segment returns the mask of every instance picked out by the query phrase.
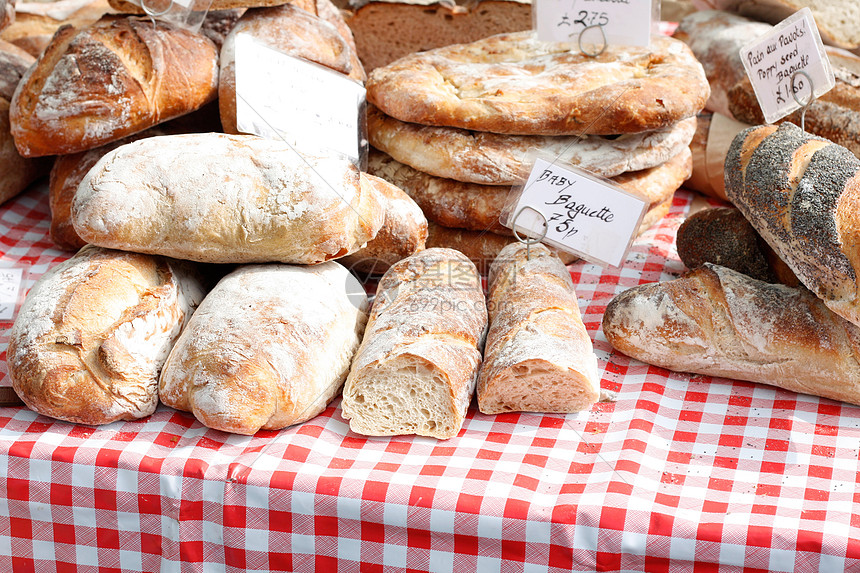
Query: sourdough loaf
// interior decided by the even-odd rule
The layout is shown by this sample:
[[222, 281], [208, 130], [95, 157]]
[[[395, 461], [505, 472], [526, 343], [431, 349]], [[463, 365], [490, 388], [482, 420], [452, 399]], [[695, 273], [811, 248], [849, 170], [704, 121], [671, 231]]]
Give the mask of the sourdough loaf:
[[860, 328], [827, 309], [822, 301], [805, 289], [761, 282], [725, 268], [707, 264], [682, 278], [666, 282], [640, 285], [617, 295], [606, 308], [602, 325], [607, 339], [616, 350], [643, 362], [680, 372], [690, 372], [769, 384], [789, 390], [860, 404]]
[[343, 390], [342, 411], [353, 432], [366, 435], [391, 435], [414, 434], [446, 439], [457, 435], [462, 427], [475, 387], [487, 325], [487, 311], [479, 274], [472, 263], [460, 253], [449, 249], [427, 249], [393, 265], [380, 280], [363, 341], [354, 359]]
[[71, 211], [74, 229], [84, 241], [102, 246], [212, 263], [280, 262], [314, 264], [355, 252], [374, 237], [383, 224], [384, 210], [378, 192], [352, 164], [342, 159], [302, 157], [282, 142], [250, 136], [211, 133], [153, 137], [129, 143], [108, 153], [90, 170], [78, 188]]
[[540, 42], [530, 31], [494, 36], [468, 44], [459, 44], [409, 55], [370, 73], [367, 83], [367, 99], [385, 113], [402, 121], [491, 132], [530, 135], [563, 135], [632, 133], [664, 128], [701, 111], [709, 95], [709, 86], [701, 66], [684, 43], [668, 37], [653, 37], [650, 47], [610, 46], [596, 59], [571, 50], [569, 44]]
[[106, 16], [82, 31], [66, 25], [59, 30], [46, 50], [21, 81], [13, 97], [10, 114], [13, 135], [19, 152], [26, 157], [72, 153], [96, 147], [197, 109], [216, 97], [218, 76], [217, 48], [209, 39], [163, 22], [129, 17]]
[[158, 376], [174, 342], [204, 294], [204, 286], [192, 267], [178, 261], [87, 246], [70, 259], [55, 266], [41, 277], [26, 296], [10, 334], [7, 361], [13, 387], [22, 400], [34, 411], [54, 418], [91, 425], [142, 418], [152, 413], [158, 404]]
[[164, 367], [159, 384], [159, 395], [164, 404], [193, 414], [203, 425], [228, 432], [251, 435], [262, 429], [275, 430], [308, 420], [323, 411], [341, 387], [361, 338], [367, 318], [367, 298], [360, 284], [340, 265], [333, 261], [309, 267], [275, 264], [242, 266], [223, 278], [205, 298], [177, 342]]
[[477, 386], [478, 405], [481, 412], [488, 414], [517, 411], [569, 413], [587, 409], [598, 400], [600, 379], [597, 362], [590, 337], [582, 320], [570, 273], [560, 259], [539, 243], [528, 248], [524, 244], [514, 243], [502, 250], [492, 265], [488, 279], [488, 306], [490, 326]]

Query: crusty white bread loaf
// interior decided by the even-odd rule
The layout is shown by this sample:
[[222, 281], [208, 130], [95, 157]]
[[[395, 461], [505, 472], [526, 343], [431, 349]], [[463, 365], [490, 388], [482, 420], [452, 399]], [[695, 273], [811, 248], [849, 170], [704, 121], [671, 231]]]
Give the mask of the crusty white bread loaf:
[[425, 248], [428, 232], [428, 222], [421, 209], [403, 190], [379, 177], [365, 173], [361, 176], [375, 187], [383, 201], [384, 215], [384, 222], [377, 235], [358, 251], [338, 260], [350, 270], [373, 275], [382, 274], [395, 263]]
[[665, 282], [640, 285], [617, 295], [607, 307], [602, 324], [607, 339], [616, 350], [643, 362], [680, 372], [689, 372], [768, 384], [789, 390], [860, 404], [860, 328], [827, 309], [823, 302], [805, 289], [762, 282], [722, 267], [706, 264], [683, 278]]
[[302, 264], [314, 264], [353, 253], [376, 236], [384, 221], [384, 209], [378, 193], [349, 161], [340, 159], [301, 157], [283, 142], [250, 136], [209, 133], [146, 138], [117, 148], [106, 155], [90, 170], [78, 188], [71, 211], [74, 229], [84, 241], [102, 246], [212, 263], [284, 262]]
[[393, 265], [380, 280], [363, 341], [354, 359], [343, 390], [342, 411], [352, 431], [366, 435], [391, 435], [414, 434], [445, 439], [458, 435], [475, 388], [487, 326], [487, 311], [479, 274], [472, 263], [458, 251], [437, 248], [424, 250]]
[[789, 122], [778, 126], [758, 126], [742, 131], [734, 140], [726, 158], [726, 190], [729, 198], [742, 212], [762, 237], [791, 269], [802, 283], [825, 302], [830, 309], [852, 322], [860, 324], [860, 217], [860, 160], [846, 149], [825, 139], [806, 133]]
[[60, 26], [68, 24], [80, 29], [91, 25], [105, 14], [113, 12], [107, 0], [59, 0], [48, 2], [19, 2], [16, 6], [15, 21], [0, 32], [0, 38], [17, 46], [36, 58], [43, 52]]
[[227, 37], [220, 54], [219, 102], [222, 124], [226, 133], [238, 133], [236, 113], [236, 91], [235, 48], [237, 34], [247, 34], [269, 47], [289, 55], [317, 63], [359, 81], [364, 81], [366, 75], [356, 53], [349, 42], [334, 24], [293, 4], [286, 4], [278, 7], [249, 9], [242, 17]]
[[484, 185], [508, 185], [521, 184], [527, 179], [534, 160], [533, 153], [538, 149], [558, 160], [605, 177], [611, 177], [625, 172], [642, 170], [659, 165], [678, 155], [691, 141], [696, 129], [696, 117], [688, 118], [664, 129], [610, 137], [596, 136], [519, 136], [470, 131], [454, 128], [428, 126], [403, 122], [386, 115], [373, 106], [369, 106], [367, 115], [369, 144], [397, 160], [418, 170], [435, 176]]
[[180, 410], [192, 412], [199, 421], [209, 427], [233, 433], [251, 435], [262, 429], [275, 430], [308, 420], [323, 411], [341, 387], [361, 338], [367, 319], [367, 296], [358, 281], [341, 265], [332, 261], [312, 266], [299, 266], [276, 264], [242, 266], [223, 278], [205, 298], [178, 340], [164, 367], [159, 384], [159, 395], [164, 404]]
[[490, 326], [477, 386], [478, 405], [481, 412], [488, 414], [516, 411], [569, 413], [587, 409], [599, 399], [600, 383], [597, 360], [591, 340], [582, 319], [570, 273], [561, 260], [540, 243], [527, 248], [525, 244], [515, 243], [504, 248], [491, 266], [488, 281], [488, 307]]
[[18, 152], [11, 131], [9, 116], [10, 102], [17, 85], [21, 78], [35, 61], [33, 57], [16, 46], [0, 40], [0, 204], [26, 189], [28, 185], [38, 178], [45, 175], [50, 167], [50, 161], [43, 159], [29, 159], [22, 157]]
[[157, 405], [158, 375], [176, 338], [205, 293], [203, 283], [189, 263], [87, 246], [70, 259], [55, 266], [41, 277], [29, 292], [11, 330], [7, 358], [9, 373], [15, 391], [32, 410], [54, 418], [91, 425], [143, 418], [152, 413]]
[[355, 36], [361, 58], [368, 72], [409, 54], [458, 43], [467, 43], [498, 34], [532, 29], [531, 2], [519, 0], [476, 0], [457, 4], [432, 0], [388, 1], [353, 2], [347, 21]]
[[214, 44], [206, 37], [160, 21], [154, 23], [147, 18], [105, 16], [97, 22], [81, 31], [69, 25], [60, 28], [45, 51], [20, 82], [12, 100], [10, 116], [15, 143], [22, 156], [28, 157], [72, 153], [97, 147], [197, 109], [217, 97], [218, 53]]

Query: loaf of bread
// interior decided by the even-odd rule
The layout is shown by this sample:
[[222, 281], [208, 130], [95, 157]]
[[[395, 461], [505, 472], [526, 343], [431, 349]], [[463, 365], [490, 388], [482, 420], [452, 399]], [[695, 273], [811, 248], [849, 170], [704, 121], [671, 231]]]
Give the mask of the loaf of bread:
[[222, 125], [227, 133], [238, 133], [236, 113], [236, 88], [235, 57], [236, 35], [247, 34], [275, 50], [319, 64], [359, 81], [365, 81], [365, 73], [356, 53], [349, 42], [335, 25], [292, 4], [286, 4], [278, 7], [249, 9], [227, 37], [221, 51], [220, 60], [219, 101]]
[[[208, 6], [208, 10], [215, 11], [234, 9], [278, 6], [286, 3], [285, 0], [212, 0]], [[141, 15], [145, 14], [141, 0], [108, 0], [112, 8], [120, 13]], [[188, 0], [187, 5], [193, 4]], [[147, 3], [148, 7], [153, 5]], [[200, 10], [201, 7], [194, 7]], [[205, 4], [205, 1], [199, 4]], [[180, 6], [186, 6], [184, 3]]]
[[207, 427], [234, 433], [250, 435], [262, 429], [275, 430], [308, 420], [323, 411], [340, 389], [348, 371], [354, 352], [358, 348], [367, 319], [367, 298], [361, 284], [343, 267], [334, 261], [308, 267], [278, 264], [242, 266], [223, 278], [206, 297], [183, 332], [165, 364], [159, 385], [160, 400], [166, 405], [191, 413]]
[[368, 72], [409, 54], [458, 43], [467, 43], [498, 34], [532, 29], [532, 11], [530, 2], [521, 0], [475, 0], [468, 2], [451, 3], [434, 0], [377, 0], [352, 3], [352, 13], [348, 15], [347, 21], [355, 36], [361, 58]]
[[428, 232], [428, 222], [421, 209], [404, 191], [381, 178], [367, 174], [362, 174], [369, 184], [374, 186], [383, 199], [384, 213], [384, 222], [377, 235], [358, 251], [339, 259], [339, 262], [351, 270], [372, 275], [382, 274], [395, 263], [425, 248]]
[[597, 360], [590, 337], [582, 320], [570, 273], [562, 261], [541, 244], [528, 247], [517, 242], [503, 249], [492, 265], [488, 280], [488, 308], [490, 325], [477, 386], [478, 405], [481, 412], [488, 414], [516, 411], [569, 413], [587, 409], [599, 399], [600, 383]]
[[37, 62], [22, 79], [12, 99], [10, 118], [16, 145], [22, 156], [29, 157], [72, 153], [97, 147], [199, 108], [216, 97], [218, 77], [218, 53], [214, 44], [206, 37], [166, 23], [143, 18], [107, 16], [81, 31], [71, 26], [61, 27]]
[[777, 282], [791, 286], [799, 286], [799, 281], [791, 270], [759, 235], [740, 211], [732, 207], [718, 207], [701, 210], [691, 215], [679, 226], [676, 236], [676, 245], [678, 254], [682, 262], [690, 269], [694, 269], [706, 263], [710, 263], [731, 269], [761, 281], [773, 283]]
[[379, 282], [364, 339], [354, 359], [343, 390], [342, 411], [352, 431], [366, 435], [391, 435], [414, 434], [445, 439], [458, 435], [475, 388], [487, 326], [487, 311], [480, 278], [474, 265], [459, 252], [447, 249], [427, 249], [393, 265]]
[[607, 307], [602, 324], [607, 339], [616, 350], [643, 362], [680, 372], [689, 372], [768, 384], [789, 390], [860, 404], [860, 328], [830, 311], [823, 302], [805, 289], [762, 282], [722, 267], [706, 264], [683, 278], [665, 282], [640, 285], [617, 295]]
[[203, 282], [189, 263], [87, 246], [70, 259], [53, 267], [38, 280], [25, 299], [11, 331], [7, 355], [9, 375], [16, 393], [34, 411], [53, 418], [92, 425], [142, 418], [152, 413], [158, 404], [158, 376], [175, 340], [205, 293]]
[[783, 123], [779, 127], [771, 126], [752, 127], [739, 133], [732, 144], [726, 160], [726, 191], [730, 199], [803, 284], [823, 300], [830, 309], [852, 322], [860, 325], [860, 279], [858, 273], [860, 234], [860, 218], [857, 213], [860, 196], [860, 160], [846, 149], [825, 139], [807, 133], [790, 123]]
[[350, 162], [341, 159], [301, 157], [283, 142], [244, 135], [209, 133], [146, 138], [120, 147], [105, 155], [88, 173], [78, 188], [72, 207], [73, 228], [85, 242], [107, 247], [205, 262], [224, 263], [277, 262], [313, 264], [350, 254], [375, 237], [384, 222], [383, 202], [373, 185]]
[[0, 204], [13, 197], [25, 189], [36, 179], [47, 174], [50, 167], [50, 160], [23, 158], [18, 152], [12, 135], [9, 119], [10, 102], [17, 85], [21, 78], [35, 61], [33, 57], [16, 46], [0, 40]]

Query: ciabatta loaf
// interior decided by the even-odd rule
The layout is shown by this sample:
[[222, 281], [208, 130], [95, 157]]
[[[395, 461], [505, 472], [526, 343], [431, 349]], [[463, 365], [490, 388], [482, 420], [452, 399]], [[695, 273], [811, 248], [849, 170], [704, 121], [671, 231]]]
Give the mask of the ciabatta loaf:
[[729, 198], [742, 212], [762, 237], [791, 269], [802, 283], [825, 302], [830, 309], [856, 324], [860, 324], [860, 252], [857, 247], [860, 243], [860, 160], [846, 149], [825, 139], [806, 133], [789, 122], [778, 126], [757, 126], [740, 132], [733, 142], [726, 159], [726, 190]]
[[204, 295], [204, 285], [194, 270], [186, 263], [145, 255], [110, 250], [87, 246], [70, 259], [54, 267], [40, 278], [28, 294], [11, 331], [7, 359], [12, 385], [19, 397], [34, 411], [53, 418], [92, 425], [142, 418], [152, 413], [158, 404], [158, 376], [175, 340]]
[[73, 227], [84, 241], [108, 247], [205, 262], [222, 263], [275, 262], [314, 264], [353, 253], [376, 236], [384, 221], [384, 208], [375, 188], [345, 159], [301, 157], [283, 142], [250, 136], [209, 133], [146, 138], [120, 147], [105, 155], [88, 173], [77, 190], [72, 208]]
[[343, 391], [342, 409], [352, 431], [366, 435], [390, 435], [415, 434], [446, 439], [457, 435], [461, 428], [475, 388], [487, 324], [487, 311], [480, 278], [473, 264], [459, 252], [447, 249], [427, 249], [393, 265], [380, 280], [364, 339], [355, 357]]
[[335, 261], [309, 267], [276, 264], [243, 266], [223, 278], [203, 301], [174, 347], [161, 375], [159, 393], [163, 404], [192, 413], [203, 425], [228, 432], [251, 435], [262, 429], [278, 429], [310, 419], [322, 412], [341, 387], [367, 321], [367, 298], [359, 282]]
[[15, 142], [21, 155], [27, 157], [72, 153], [99, 146], [192, 111], [215, 99], [217, 95], [218, 69], [217, 49], [209, 38], [163, 22], [129, 17], [106, 16], [81, 31], [71, 26], [61, 27], [37, 62], [22, 79], [12, 101], [10, 117]]
[[860, 404], [860, 328], [827, 309], [822, 301], [805, 289], [761, 282], [722, 267], [707, 264], [685, 277], [668, 282], [644, 284], [619, 294], [608, 304], [603, 320], [603, 332], [615, 349], [638, 360], [668, 369], [763, 383], [794, 391]]
[[478, 408], [486, 414], [516, 411], [545, 412], [577, 412], [588, 408], [598, 400], [600, 391], [597, 359], [588, 333], [583, 323], [570, 273], [562, 261], [539, 243], [528, 248], [524, 244], [514, 243], [502, 250], [490, 268], [488, 302], [490, 326], [477, 387]]

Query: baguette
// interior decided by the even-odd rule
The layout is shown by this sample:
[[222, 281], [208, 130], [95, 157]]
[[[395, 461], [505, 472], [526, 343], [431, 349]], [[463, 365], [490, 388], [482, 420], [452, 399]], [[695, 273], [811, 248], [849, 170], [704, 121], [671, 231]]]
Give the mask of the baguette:
[[616, 350], [638, 360], [667, 369], [769, 384], [792, 391], [860, 404], [860, 328], [829, 310], [822, 301], [804, 289], [762, 282], [722, 267], [706, 264], [685, 277], [668, 282], [644, 284], [619, 294], [607, 306], [602, 325], [607, 339]]
[[447, 249], [427, 249], [393, 265], [380, 281], [364, 339], [355, 357], [344, 387], [342, 405], [343, 415], [355, 433], [374, 436], [412, 434], [447, 439], [459, 434], [474, 392], [487, 325], [487, 311], [480, 278], [473, 264], [463, 254]]
[[502, 250], [490, 268], [488, 303], [490, 326], [477, 386], [478, 407], [482, 413], [491, 414], [514, 411], [570, 413], [586, 409], [599, 400], [600, 382], [597, 361], [589, 335], [583, 323], [570, 273], [560, 259], [542, 245], [533, 245], [527, 250], [526, 245], [515, 242]]
[[78, 188], [71, 211], [74, 229], [84, 241], [107, 247], [211, 263], [282, 262], [300, 264], [314, 264], [355, 252], [375, 236], [385, 220], [382, 201], [373, 185], [349, 161], [332, 158], [303, 158], [282, 142], [249, 136], [210, 133], [153, 137], [129, 143], [108, 153], [90, 170]]
[[197, 109], [217, 97], [218, 65], [216, 46], [209, 39], [163, 22], [129, 17], [105, 16], [91, 26], [78, 30], [71, 26], [61, 27], [35, 65], [31, 67], [18, 86], [11, 103], [10, 118], [16, 145], [22, 156], [29, 157], [72, 153], [97, 147]]
[[860, 324], [860, 281], [857, 270], [860, 263], [860, 224], [856, 212], [860, 198], [860, 160], [846, 149], [825, 139], [807, 133], [790, 123], [784, 123], [779, 126], [757, 126], [740, 132], [731, 145], [726, 161], [726, 188], [729, 199], [737, 206], [761, 236], [791, 269], [802, 283], [825, 302], [830, 309], [855, 324]]
[[159, 394], [163, 404], [191, 413], [207, 427], [250, 436], [260, 430], [276, 430], [313, 418], [325, 409], [341, 387], [367, 321], [367, 298], [360, 284], [338, 263], [328, 262], [310, 267], [272, 264], [243, 266], [224, 277], [206, 297], [183, 332], [165, 364], [159, 385]]
[[54, 267], [42, 276], [27, 295], [10, 333], [7, 361], [13, 388], [27, 406], [38, 413], [54, 418], [90, 425], [106, 424], [118, 420], [134, 420], [150, 415], [158, 404], [158, 376], [172, 345], [204, 294], [204, 286], [196, 271], [186, 263], [154, 257], [87, 246], [70, 259]]

